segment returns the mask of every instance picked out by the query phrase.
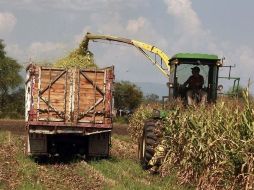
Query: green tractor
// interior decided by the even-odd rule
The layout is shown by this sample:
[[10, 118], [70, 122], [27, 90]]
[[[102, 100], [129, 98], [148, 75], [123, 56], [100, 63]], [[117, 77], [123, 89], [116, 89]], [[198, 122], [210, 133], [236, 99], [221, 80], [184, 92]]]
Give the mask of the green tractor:
[[[223, 64], [223, 60], [219, 59], [217, 55], [204, 54], [196, 53], [178, 53], [172, 57], [169, 61], [170, 66], [173, 71], [169, 79], [168, 88], [169, 86], [169, 96], [163, 97], [164, 103], [167, 103], [166, 99], [170, 101], [167, 102], [172, 102], [171, 100], [177, 99], [181, 99], [187, 107], [188, 103], [187, 98], [188, 87], [185, 86], [186, 80], [187, 82], [194, 68], [198, 70], [200, 75], [203, 77], [203, 83], [201, 89], [206, 95], [206, 104], [216, 102], [218, 95], [218, 93], [221, 87], [218, 83], [219, 75], [219, 70]], [[166, 111], [154, 110], [153, 117], [144, 123], [143, 134], [140, 140], [139, 147], [139, 157], [142, 165], [144, 169], [148, 169], [152, 167], [151, 161], [154, 156], [156, 147], [161, 134], [162, 121]], [[196, 103], [197, 105], [200, 100], [200, 98], [197, 98]]]
[[[169, 81], [167, 84], [169, 88], [168, 96], [163, 96], [163, 103], [171, 102], [175, 99], [181, 99], [187, 107], [189, 103], [189, 99], [192, 99], [195, 104], [205, 103], [204, 104], [216, 102], [217, 98], [222, 86], [218, 84], [218, 78], [234, 79], [234, 84], [233, 89], [237, 92], [240, 78], [234, 78], [230, 76], [230, 71], [228, 77], [219, 77], [219, 68], [223, 66], [223, 59], [221, 59], [216, 55], [196, 53], [179, 53], [170, 58], [167, 54], [157, 47], [140, 41], [131, 39], [114, 36], [87, 33], [80, 47], [86, 52], [89, 53], [88, 48], [89, 41], [107, 41], [127, 44], [133, 46], [143, 54]], [[160, 122], [163, 118], [164, 111], [154, 110], [154, 116], [145, 123], [143, 130], [143, 134], [140, 140], [139, 147], [139, 154], [140, 160], [144, 168], [148, 168], [150, 167], [149, 163], [154, 156], [156, 144], [158, 143], [158, 138], [160, 138]], [[198, 89], [194, 89], [190, 94], [191, 81], [193, 81], [191, 74], [198, 76], [200, 84]], [[231, 66], [225, 66], [230, 68], [231, 72]], [[198, 71], [198, 75], [194, 73]], [[150, 56], [151, 53], [154, 57]]]

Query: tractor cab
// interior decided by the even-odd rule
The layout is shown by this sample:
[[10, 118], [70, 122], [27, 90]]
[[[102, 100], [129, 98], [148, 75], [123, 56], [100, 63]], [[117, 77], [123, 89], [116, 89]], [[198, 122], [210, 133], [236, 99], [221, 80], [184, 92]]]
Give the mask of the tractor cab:
[[218, 80], [218, 75], [219, 67], [222, 66], [222, 62], [217, 55], [208, 54], [192, 53], [178, 53], [172, 57], [169, 61], [169, 63], [172, 69], [172, 74], [168, 84], [169, 90], [169, 99], [174, 98], [181, 98], [186, 100], [186, 95], [187, 89], [184, 84], [192, 74], [192, 70], [195, 66], [199, 68], [199, 74], [203, 76], [204, 80], [204, 85], [203, 83], [202, 89], [207, 95], [207, 102], [215, 102], [217, 98]]

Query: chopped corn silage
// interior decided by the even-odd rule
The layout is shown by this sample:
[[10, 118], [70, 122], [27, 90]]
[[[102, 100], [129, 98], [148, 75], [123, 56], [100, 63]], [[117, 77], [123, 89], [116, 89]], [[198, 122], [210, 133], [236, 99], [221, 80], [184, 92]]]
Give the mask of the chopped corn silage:
[[97, 65], [95, 64], [93, 52], [87, 51], [87, 47], [84, 45], [84, 41], [82, 41], [78, 48], [73, 51], [68, 55], [67, 56], [56, 61], [57, 62], [53, 65], [56, 67], [67, 68], [74, 68], [72, 67], [81, 68], [97, 68]]

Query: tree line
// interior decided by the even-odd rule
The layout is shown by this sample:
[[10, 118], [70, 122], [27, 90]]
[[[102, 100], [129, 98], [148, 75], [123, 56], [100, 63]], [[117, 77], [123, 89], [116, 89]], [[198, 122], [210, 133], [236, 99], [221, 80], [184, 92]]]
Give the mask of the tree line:
[[5, 46], [2, 39], [1, 41], [0, 39], [0, 118], [23, 118], [24, 116], [24, 99], [25, 95], [24, 90], [24, 80], [20, 73], [22, 69], [22, 66], [14, 59], [6, 55]]

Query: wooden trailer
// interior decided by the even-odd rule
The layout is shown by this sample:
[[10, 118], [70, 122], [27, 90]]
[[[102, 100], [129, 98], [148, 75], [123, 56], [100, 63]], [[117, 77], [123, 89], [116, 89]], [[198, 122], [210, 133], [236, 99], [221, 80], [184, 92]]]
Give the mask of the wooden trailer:
[[27, 67], [26, 94], [26, 111], [27, 151], [28, 155], [50, 155], [71, 153], [89, 156], [109, 156], [109, 151], [110, 139], [112, 127], [112, 108], [113, 98], [112, 94], [114, 79], [114, 68], [110, 67], [103, 69], [68, 69], [44, 67], [38, 66], [32, 64]]

